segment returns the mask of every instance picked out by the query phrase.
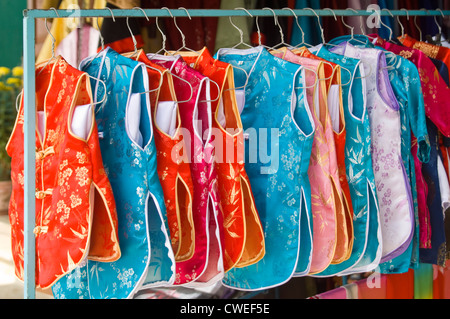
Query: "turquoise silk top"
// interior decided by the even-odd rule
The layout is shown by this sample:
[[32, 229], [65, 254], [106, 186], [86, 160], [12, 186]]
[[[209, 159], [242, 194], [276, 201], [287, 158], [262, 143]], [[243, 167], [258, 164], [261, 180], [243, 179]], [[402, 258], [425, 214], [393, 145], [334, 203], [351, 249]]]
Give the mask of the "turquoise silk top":
[[307, 173], [310, 159], [315, 128], [313, 120], [306, 104], [304, 70], [301, 66], [275, 57], [262, 47], [243, 50], [220, 49], [215, 57], [247, 72], [248, 78], [241, 71], [234, 72], [236, 88], [245, 87], [245, 100], [241, 116], [246, 138], [245, 142], [246, 158], [245, 168], [248, 174], [263, 228], [265, 237], [266, 253], [263, 259], [254, 265], [242, 268], [234, 268], [225, 274], [223, 282], [226, 286], [242, 290], [259, 290], [279, 286], [291, 279], [300, 264], [307, 269], [311, 256], [311, 219], [310, 187]]
[[314, 276], [318, 277], [326, 277], [371, 271], [376, 268], [376, 259], [380, 249], [379, 226], [378, 218], [379, 213], [378, 200], [375, 185], [371, 154], [371, 141], [370, 126], [366, 103], [366, 93], [365, 72], [360, 60], [333, 53], [323, 46], [319, 46], [310, 49], [311, 52], [324, 59], [339, 65], [343, 68], [342, 75], [342, 94], [346, 127], [346, 169], [354, 213], [353, 221], [354, 233], [354, 243], [352, 253], [349, 259], [337, 265], [331, 265], [321, 273]]
[[[174, 256], [169, 239], [163, 193], [157, 173], [156, 151], [150, 114], [150, 105], [148, 94], [140, 94], [149, 90], [148, 76], [145, 65], [124, 57], [108, 47], [95, 58], [88, 58], [81, 63], [80, 69], [93, 76], [94, 99], [101, 101], [107, 95], [106, 102], [96, 106], [96, 118], [98, 122], [101, 151], [106, 173], [111, 182], [117, 207], [119, 227], [119, 242], [122, 252], [121, 258], [115, 262], [104, 263], [87, 260], [84, 266], [76, 269], [70, 274], [59, 281], [53, 288], [55, 298], [123, 299], [132, 297], [141, 287], [167, 286], [174, 282]], [[101, 79], [106, 85], [106, 93], [103, 85], [94, 79]]]

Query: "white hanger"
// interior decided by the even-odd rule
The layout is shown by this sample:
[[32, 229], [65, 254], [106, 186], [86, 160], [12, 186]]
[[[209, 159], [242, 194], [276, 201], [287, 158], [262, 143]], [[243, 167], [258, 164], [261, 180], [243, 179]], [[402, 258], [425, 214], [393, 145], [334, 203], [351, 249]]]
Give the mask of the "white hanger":
[[[361, 44], [365, 45], [366, 43], [358, 39], [354, 38], [354, 27], [347, 24], [346, 23], [343, 15], [341, 18], [341, 20], [344, 26], [350, 29], [351, 33], [351, 40], [350, 38], [349, 42], [354, 41], [359, 42]], [[349, 10], [348, 8], [347, 10]]]
[[[130, 27], [129, 22], [129, 17], [126, 18], [126, 23], [129, 31], [131, 35], [134, 47], [134, 53], [128, 58], [131, 58], [137, 54], [138, 53], [137, 46], [137, 42], [133, 33]], [[149, 19], [145, 12], [142, 8], [136, 7], [132, 8], [135, 9], [137, 9], [142, 11], [144, 14], [147, 20], [148, 22], [149, 20]]]
[[[311, 47], [313, 46], [310, 44], [305, 43], [305, 33], [300, 24], [298, 20], [298, 17], [292, 9], [288, 7], [286, 7], [281, 10], [290, 10], [294, 16], [295, 18], [296, 23], [301, 32], [302, 38], [302, 42], [293, 48], [298, 48], [302, 46]], [[291, 44], [290, 47], [292, 47]]]
[[[99, 17], [97, 17], [97, 25], [101, 42], [101, 47], [103, 48], [99, 51], [98, 51], [96, 55], [90, 59], [90, 61], [84, 66], [87, 67], [99, 56], [99, 55], [103, 50], [104, 52], [104, 39], [101, 33], [101, 32], [98, 21]], [[115, 18], [113, 13], [111, 9], [107, 7], [105, 7], [105, 9], [110, 11], [113, 21], [114, 22], [115, 22]]]
[[[182, 47], [175, 51], [174, 54], [178, 53], [179, 51], [186, 50], [194, 53], [198, 55], [199, 54], [198, 52], [187, 47], [186, 46], [185, 36], [181, 29], [179, 27], [176, 21], [176, 18], [172, 16], [173, 18], [174, 23], [176, 27], [180, 33], [182, 40]], [[187, 9], [183, 7], [179, 7], [178, 9], [184, 9], [189, 19], [192, 20], [192, 19]], [[169, 11], [170, 13], [170, 10]]]
[[[324, 46], [326, 43], [324, 34], [324, 30], [321, 24], [320, 16], [316, 13], [316, 11], [311, 8], [304, 8], [304, 10], [309, 10], [313, 12], [317, 18], [319, 27], [321, 34], [322, 42]], [[334, 11], [328, 8], [323, 9], [326, 10], [326, 9], [330, 10], [333, 14], [334, 15], [336, 22], [337, 20], [336, 16], [334, 12]]]
[[284, 42], [284, 35], [283, 30], [280, 24], [279, 23], [278, 18], [274, 10], [270, 8], [266, 7], [264, 7], [263, 10], [271, 10], [274, 16], [274, 20], [275, 26], [277, 26], [279, 30], [280, 36], [280, 43], [272, 47], [271, 50], [278, 50], [276, 49], [283, 46], [285, 47], [289, 47], [290, 45]]
[[[51, 57], [47, 62], [41, 69], [38, 74], [39, 76], [42, 72], [51, 62], [52, 61], [56, 59], [55, 52], [55, 46], [56, 40], [52, 34], [47, 24], [47, 18], [45, 18], [45, 27], [52, 40], [52, 44], [51, 49], [52, 56]], [[50, 8], [50, 9], [54, 10], [56, 15], [59, 17], [59, 15], [57, 11], [54, 7]]]
[[[420, 42], [422, 42], [423, 38], [422, 30], [421, 29], [417, 23], [417, 16], [415, 16], [414, 19], [414, 24], [418, 30], [420, 35]], [[424, 10], [426, 9], [421, 9]]]
[[[233, 27], [238, 30], [238, 31], [240, 35], [240, 42], [234, 46], [233, 45], [232, 49], [236, 48], [241, 45], [244, 45], [248, 47], [249, 48], [253, 48], [252, 46], [244, 42], [243, 37], [243, 32], [238, 26], [233, 23], [232, 18], [233, 17], [229, 16], [229, 20]], [[243, 8], [236, 8], [233, 10], [242, 10], [246, 11], [253, 19], [253, 16], [247, 9]]]
[[[321, 31], [323, 45], [325, 46], [328, 45], [335, 46], [337, 45], [325, 43], [327, 42], [326, 41], [324, 35], [324, 31], [320, 21], [320, 17], [318, 15], [313, 9], [309, 8], [304, 8], [311, 10], [316, 16], [318, 20], [319, 27]], [[347, 86], [351, 83], [353, 74], [352, 75], [351, 71], [346, 68], [342, 66], [340, 66], [340, 68], [347, 72], [350, 76], [348, 83], [342, 84], [339, 85], [343, 87], [346, 86]], [[333, 14], [335, 21], [337, 21], [337, 17], [334, 11], [335, 10], [333, 10], [329, 8], [325, 8], [322, 10], [329, 10]]]

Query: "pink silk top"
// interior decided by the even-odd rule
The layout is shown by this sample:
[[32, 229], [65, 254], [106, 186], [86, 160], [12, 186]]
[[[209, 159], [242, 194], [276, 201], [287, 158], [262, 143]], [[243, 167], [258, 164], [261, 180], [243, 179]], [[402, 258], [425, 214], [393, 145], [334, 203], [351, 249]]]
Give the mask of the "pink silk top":
[[311, 192], [313, 223], [313, 252], [310, 273], [313, 274], [322, 272], [332, 263], [340, 263], [348, 257], [348, 236], [342, 196], [342, 191], [339, 180], [337, 159], [332, 126], [327, 104], [327, 94], [325, 78], [324, 65], [322, 61], [298, 56], [285, 47], [283, 50], [273, 50], [272, 54], [288, 61], [302, 65], [317, 72], [318, 80], [315, 73], [307, 70], [306, 75], [307, 99], [316, 128], [308, 173], [311, 185]]
[[[190, 141], [186, 142], [189, 155], [192, 179], [194, 187], [193, 210], [195, 233], [195, 248], [193, 256], [188, 260], [176, 264], [176, 272], [175, 285], [197, 285], [212, 284], [223, 278], [222, 229], [218, 227], [224, 224], [218, 212], [217, 174], [214, 165], [213, 147], [208, 136], [212, 124], [210, 103], [205, 102], [210, 100], [209, 93], [209, 79], [187, 65], [180, 56], [175, 57], [149, 54], [148, 56], [151, 61], [164, 67], [177, 76], [173, 78], [178, 101], [188, 101], [181, 104], [180, 109], [181, 123]], [[190, 86], [185, 82], [179, 78], [189, 82]]]

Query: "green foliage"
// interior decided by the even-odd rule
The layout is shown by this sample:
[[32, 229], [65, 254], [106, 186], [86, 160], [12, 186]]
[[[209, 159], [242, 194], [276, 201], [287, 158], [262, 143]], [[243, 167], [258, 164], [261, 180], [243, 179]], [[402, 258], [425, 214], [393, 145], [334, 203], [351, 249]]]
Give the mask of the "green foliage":
[[23, 82], [22, 78], [23, 74], [23, 71], [21, 67], [16, 67], [11, 70], [5, 67], [0, 67], [0, 181], [10, 180], [10, 157], [6, 152], [5, 148], [14, 126], [17, 114], [16, 107], [16, 100], [22, 88]]

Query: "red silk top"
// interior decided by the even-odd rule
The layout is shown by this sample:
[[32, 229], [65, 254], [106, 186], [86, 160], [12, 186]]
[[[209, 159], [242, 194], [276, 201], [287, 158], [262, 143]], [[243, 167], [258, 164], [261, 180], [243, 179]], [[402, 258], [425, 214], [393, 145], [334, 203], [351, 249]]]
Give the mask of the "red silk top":
[[[244, 150], [243, 130], [237, 105], [234, 87], [233, 67], [227, 63], [214, 59], [206, 47], [197, 53], [187, 52], [178, 52], [186, 63], [218, 84], [220, 91], [218, 93], [215, 85], [211, 84], [211, 99], [215, 100], [220, 94], [220, 98], [215, 101], [211, 102], [213, 117], [213, 129], [215, 152], [215, 159], [218, 177], [220, 205], [223, 216], [224, 242], [224, 268], [225, 272], [236, 266], [242, 267], [257, 263], [264, 255], [264, 236], [252, 192], [249, 179], [245, 171], [243, 154]], [[224, 126], [220, 124], [218, 119], [219, 107], [223, 110], [226, 124]]]
[[[113, 192], [103, 166], [98, 137], [97, 127], [92, 109], [89, 134], [86, 140], [74, 134], [70, 125], [76, 107], [93, 103], [90, 82], [86, 74], [72, 67], [62, 57], [58, 57], [47, 66], [43, 63], [36, 67], [36, 98], [37, 110], [45, 112], [45, 127], [44, 136], [36, 129], [36, 226], [34, 231], [36, 238], [36, 286], [42, 288], [50, 287], [60, 278], [70, 272], [87, 258], [98, 261], [113, 262], [120, 258], [117, 216]], [[12, 248], [16, 276], [22, 280], [24, 275], [24, 233], [24, 153], [23, 148], [24, 106], [22, 97], [18, 116], [6, 151], [12, 157], [11, 170], [13, 190], [9, 206], [9, 214], [11, 226]]]

